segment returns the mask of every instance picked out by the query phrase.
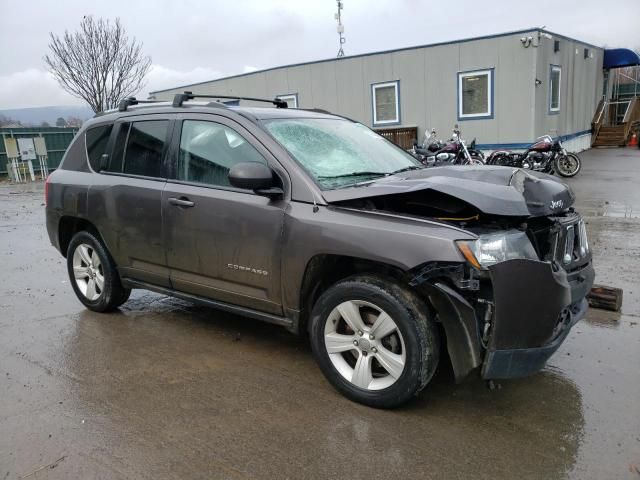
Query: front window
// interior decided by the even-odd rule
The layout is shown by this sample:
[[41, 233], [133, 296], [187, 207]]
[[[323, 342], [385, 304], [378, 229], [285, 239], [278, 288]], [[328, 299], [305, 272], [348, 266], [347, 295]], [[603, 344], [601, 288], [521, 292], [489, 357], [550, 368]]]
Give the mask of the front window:
[[493, 117], [493, 70], [482, 70], [480, 71], [458, 73], [458, 119], [489, 118]]
[[176, 178], [182, 181], [214, 186], [230, 187], [228, 176], [229, 170], [236, 164], [242, 162], [256, 162], [266, 164], [264, 157], [250, 144], [234, 130], [224, 125], [214, 122], [195, 120], [184, 120], [182, 128]]
[[398, 81], [389, 82], [372, 85], [373, 113], [373, 124], [376, 126], [380, 125], [395, 124], [400, 123]]
[[401, 170], [408, 170], [422, 168], [422, 164], [413, 157], [363, 125], [340, 119], [301, 119], [275, 119], [265, 123], [266, 128], [281, 145], [296, 159], [324, 190], [330, 190], [380, 178]]
[[561, 77], [561, 67], [552, 65], [550, 72], [550, 87], [549, 112], [556, 113], [560, 111], [560, 99]]

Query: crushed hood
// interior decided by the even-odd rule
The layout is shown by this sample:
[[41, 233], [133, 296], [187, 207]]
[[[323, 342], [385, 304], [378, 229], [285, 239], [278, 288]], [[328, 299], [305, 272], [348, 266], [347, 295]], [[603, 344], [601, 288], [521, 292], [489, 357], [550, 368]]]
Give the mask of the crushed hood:
[[551, 215], [566, 209], [574, 203], [575, 195], [565, 183], [550, 175], [510, 167], [492, 166], [446, 166], [405, 172], [355, 186], [323, 192], [323, 196], [328, 203], [430, 190], [455, 197], [471, 205], [486, 214], [492, 215], [525, 217]]

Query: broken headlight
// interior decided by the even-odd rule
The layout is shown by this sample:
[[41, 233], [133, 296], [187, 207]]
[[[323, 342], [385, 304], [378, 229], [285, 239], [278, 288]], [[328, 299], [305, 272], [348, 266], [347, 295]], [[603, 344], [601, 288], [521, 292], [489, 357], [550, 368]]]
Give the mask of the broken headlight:
[[510, 230], [497, 233], [481, 234], [477, 240], [471, 241], [458, 241], [457, 244], [461, 252], [467, 261], [477, 268], [483, 269], [500, 262], [513, 259], [527, 259], [540, 260], [526, 233], [516, 230]]

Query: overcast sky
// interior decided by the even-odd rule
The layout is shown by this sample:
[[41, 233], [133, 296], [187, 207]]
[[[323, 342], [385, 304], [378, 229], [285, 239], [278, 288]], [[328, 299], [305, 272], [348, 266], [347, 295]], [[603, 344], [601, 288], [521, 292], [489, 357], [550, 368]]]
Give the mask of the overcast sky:
[[[154, 60], [147, 85], [138, 96], [143, 97], [150, 91], [275, 66], [334, 57], [338, 48], [334, 16], [335, 0], [190, 0], [159, 1], [130, 0], [89, 1], [0, 0], [0, 109], [39, 106], [82, 104], [79, 100], [65, 93], [50, 76], [42, 59], [47, 51], [49, 31], [61, 35], [65, 29], [75, 30], [85, 14], [108, 18], [120, 17], [128, 33], [144, 44], [144, 52]], [[497, 33], [545, 25], [549, 30], [602, 46], [640, 48], [639, 0], [530, 0], [526, 1], [468, 0], [344, 0], [343, 20], [347, 41], [344, 52], [348, 55]]]

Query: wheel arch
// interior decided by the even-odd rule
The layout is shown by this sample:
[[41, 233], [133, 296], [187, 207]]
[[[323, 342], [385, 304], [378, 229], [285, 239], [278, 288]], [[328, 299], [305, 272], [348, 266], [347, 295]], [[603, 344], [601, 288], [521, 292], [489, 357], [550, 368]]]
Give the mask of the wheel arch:
[[403, 283], [408, 283], [407, 273], [397, 266], [364, 258], [332, 254], [318, 254], [311, 258], [307, 263], [304, 274], [299, 295], [299, 305], [300, 309], [299, 320], [299, 334], [308, 334], [309, 316], [315, 302], [324, 291], [332, 285], [339, 281], [356, 274], [370, 274], [392, 278]]
[[95, 225], [88, 220], [84, 218], [72, 216], [62, 216], [59, 221], [58, 226], [58, 240], [61, 253], [66, 259], [68, 247], [74, 235], [81, 231], [87, 231], [95, 235], [104, 244], [104, 240]]
[[416, 274], [412, 271], [405, 271], [396, 266], [363, 258], [326, 254], [321, 254], [311, 258], [306, 267], [300, 294], [300, 309], [298, 333], [302, 335], [308, 335], [310, 313], [315, 302], [326, 289], [342, 279], [359, 274], [370, 274], [394, 279], [416, 293], [437, 318], [437, 322], [444, 334], [441, 340], [441, 350], [446, 350], [450, 358], [456, 382], [460, 382], [482, 364], [482, 349], [475, 310], [462, 295], [444, 281], [430, 281], [413, 288], [409, 283]]

